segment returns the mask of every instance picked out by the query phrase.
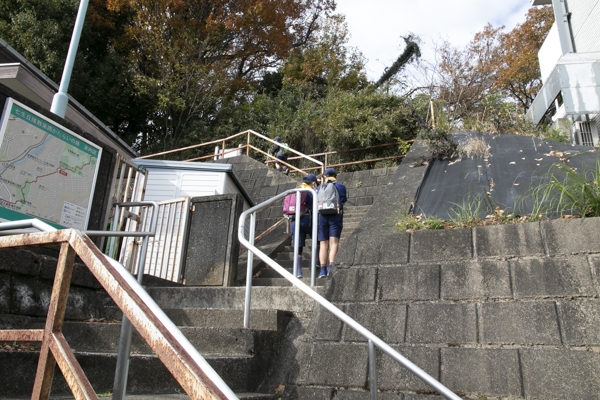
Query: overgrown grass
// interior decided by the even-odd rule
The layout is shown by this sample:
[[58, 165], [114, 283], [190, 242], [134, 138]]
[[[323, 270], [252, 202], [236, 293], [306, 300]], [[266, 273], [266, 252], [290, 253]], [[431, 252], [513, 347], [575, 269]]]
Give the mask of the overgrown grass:
[[469, 227], [493, 225], [510, 224], [526, 222], [532, 222], [536, 220], [534, 216], [520, 216], [512, 213], [508, 213], [497, 206], [492, 213], [483, 218], [474, 215], [468, 216], [465, 212], [466, 219], [461, 219], [461, 217], [457, 217], [451, 220], [445, 220], [435, 217], [427, 217], [422, 214], [418, 215], [406, 214], [402, 216], [396, 224], [399, 230], [410, 232], [421, 230], [434, 229], [448, 229]]
[[589, 169], [583, 164], [580, 171], [563, 163], [553, 164], [546, 175], [545, 180], [538, 186], [532, 188], [532, 197], [541, 205], [540, 209], [542, 214], [553, 216], [562, 216], [566, 215], [582, 217], [593, 217], [600, 216], [600, 159], [596, 159], [594, 167]]

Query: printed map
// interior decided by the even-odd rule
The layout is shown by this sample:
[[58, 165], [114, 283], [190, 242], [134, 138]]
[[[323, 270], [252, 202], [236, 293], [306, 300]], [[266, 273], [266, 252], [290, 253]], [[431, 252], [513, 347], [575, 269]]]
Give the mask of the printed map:
[[67, 227], [85, 229], [91, 203], [101, 149], [77, 135], [55, 124], [36, 112], [9, 99], [2, 123], [0, 151], [0, 207], [20, 213], [39, 218]]

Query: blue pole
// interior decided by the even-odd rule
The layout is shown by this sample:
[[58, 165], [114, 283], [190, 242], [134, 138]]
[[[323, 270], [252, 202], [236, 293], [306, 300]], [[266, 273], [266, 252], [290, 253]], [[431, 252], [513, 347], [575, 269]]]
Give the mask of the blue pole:
[[59, 91], [54, 95], [51, 107], [51, 112], [63, 118], [65, 117], [68, 100], [67, 92], [76, 56], [78, 46], [89, 1], [90, 0], [81, 0], [78, 12], [76, 19], [72, 37], [67, 56], [59, 89]]

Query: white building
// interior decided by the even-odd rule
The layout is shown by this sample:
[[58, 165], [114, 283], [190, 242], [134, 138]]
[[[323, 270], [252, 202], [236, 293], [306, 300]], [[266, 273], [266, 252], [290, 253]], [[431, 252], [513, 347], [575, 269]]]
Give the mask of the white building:
[[573, 144], [592, 146], [598, 145], [600, 122], [600, 0], [531, 0], [534, 6], [551, 4], [554, 10], [555, 21], [538, 54], [543, 86], [527, 113], [528, 119], [537, 124], [550, 122], [556, 127], [566, 128], [570, 131]]

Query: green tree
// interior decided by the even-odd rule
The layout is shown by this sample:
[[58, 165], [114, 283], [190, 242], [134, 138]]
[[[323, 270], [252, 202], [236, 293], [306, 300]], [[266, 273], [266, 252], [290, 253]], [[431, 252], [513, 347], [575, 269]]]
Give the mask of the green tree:
[[365, 60], [362, 54], [356, 49], [348, 46], [349, 33], [344, 17], [340, 15], [335, 15], [324, 19], [320, 30], [315, 34], [313, 38], [301, 47], [296, 49], [286, 61], [282, 69], [283, 80], [288, 83], [307, 85], [323, 85], [323, 91], [327, 87], [335, 87], [345, 90], [360, 90], [369, 84], [364, 70]]
[[437, 120], [448, 127], [486, 130], [492, 132], [509, 132], [539, 135], [539, 129], [526, 122], [523, 114], [530, 106], [541, 85], [537, 54], [553, 21], [552, 7], [530, 8], [524, 23], [517, 26], [508, 33], [503, 32], [504, 27], [494, 27], [489, 23], [478, 33], [464, 49], [458, 49], [445, 42], [437, 47], [437, 59], [435, 64], [426, 66], [430, 70], [430, 81], [424, 85], [434, 104], [434, 113]]
[[274, 0], [268, 4], [261, 0], [238, 2], [222, 0], [146, 0], [135, 2], [123, 0], [109, 0], [111, 9], [132, 15], [123, 41], [133, 43], [129, 54], [129, 69], [132, 76], [132, 84], [140, 98], [152, 110], [148, 117], [148, 125], [141, 133], [143, 151], [147, 153], [183, 146], [204, 135], [206, 130], [219, 124], [220, 115], [232, 115], [229, 107], [244, 103], [258, 76], [268, 69], [281, 63], [293, 48], [306, 43], [318, 28], [320, 18], [334, 9], [335, 3], [328, 0]]
[[77, 11], [78, 2], [71, 0], [57, 0], [53, 1], [39, 0], [0, 0], [0, 37], [19, 52], [33, 64], [52, 79], [58, 83], [64, 63]]
[[529, 9], [524, 23], [518, 25], [512, 30], [500, 38], [500, 57], [495, 87], [501, 90], [520, 105], [524, 112], [530, 107], [542, 85], [537, 55], [554, 21], [554, 14], [551, 6], [544, 7], [533, 7]]
[[[104, 0], [90, 0], [68, 92], [110, 128], [130, 143], [135, 143], [136, 133], [145, 125], [146, 117], [144, 107], [137, 100], [128, 81], [128, 66], [125, 59], [128, 50], [114, 45], [123, 34], [129, 16], [108, 10]], [[0, 36], [8, 43], [55, 82], [60, 83], [78, 9], [79, 1], [69, 0], [0, 0]]]

